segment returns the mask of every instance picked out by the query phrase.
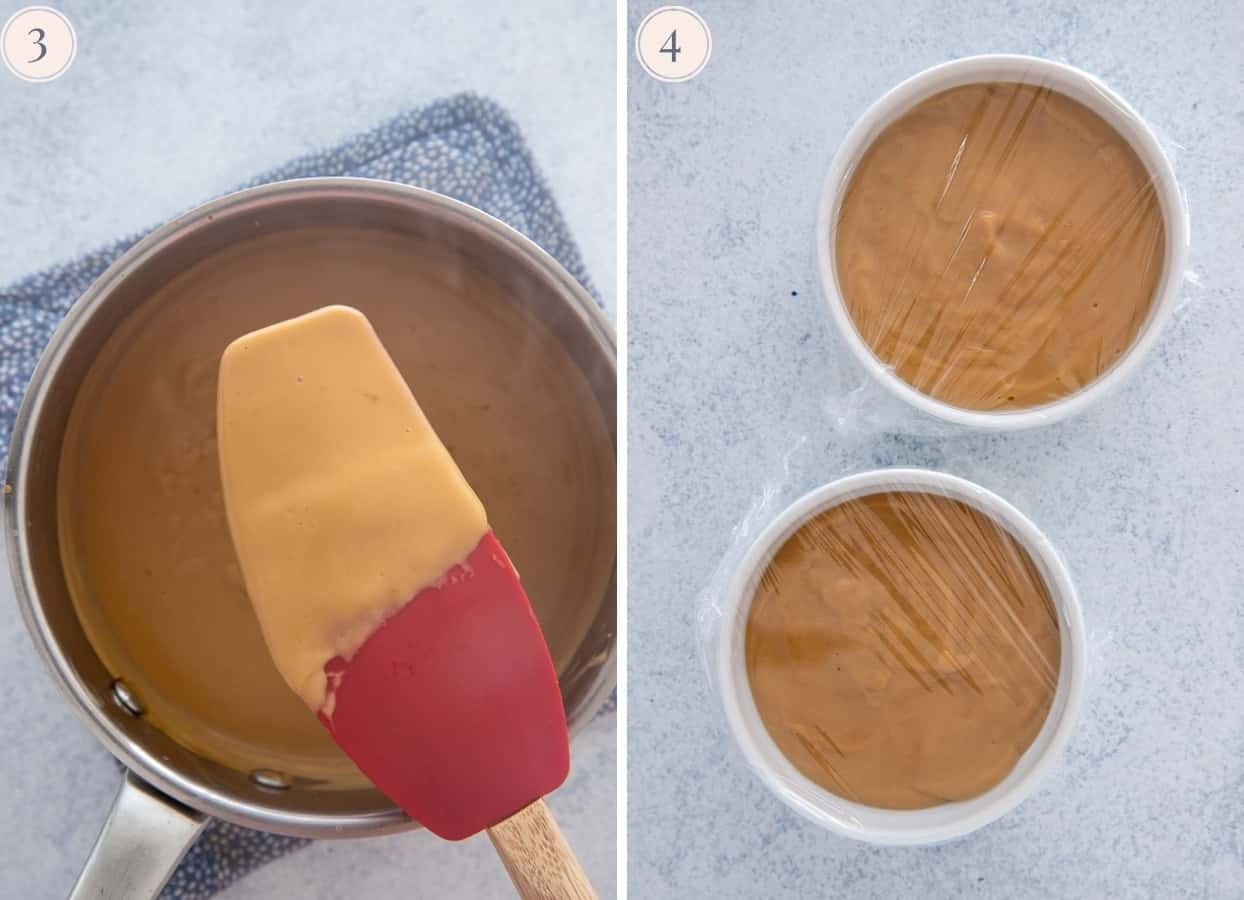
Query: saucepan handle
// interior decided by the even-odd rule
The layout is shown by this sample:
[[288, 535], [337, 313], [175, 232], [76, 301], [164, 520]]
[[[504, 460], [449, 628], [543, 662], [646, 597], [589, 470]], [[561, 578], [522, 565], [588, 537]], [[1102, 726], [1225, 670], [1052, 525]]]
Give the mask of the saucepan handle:
[[133, 900], [156, 897], [175, 867], [206, 823], [207, 817], [150, 787], [132, 773], [127, 772], [108, 817], [68, 900]]

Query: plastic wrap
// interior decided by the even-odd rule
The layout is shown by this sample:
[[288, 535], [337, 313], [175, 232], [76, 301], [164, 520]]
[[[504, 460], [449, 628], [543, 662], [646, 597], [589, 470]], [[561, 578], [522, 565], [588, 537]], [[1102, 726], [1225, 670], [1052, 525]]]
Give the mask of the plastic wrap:
[[1092, 77], [1066, 65], [1028, 57], [982, 56], [947, 63], [916, 75], [882, 97], [849, 132], [831, 166], [818, 214], [817, 251], [821, 287], [837, 333], [829, 411], [838, 424], [937, 433], [947, 424], [1001, 429], [1045, 424], [1077, 412], [1114, 387], [1139, 365], [1175, 312], [1185, 278], [1188, 214], [1168, 154], [1142, 119], [1120, 98]]
[[958, 477], [927, 469], [884, 469], [852, 474], [815, 489], [780, 510], [780, 499], [792, 492], [790, 468], [769, 479], [733, 534], [731, 547], [699, 600], [700, 645], [731, 730], [749, 765], [786, 804], [827, 828], [858, 839], [891, 844], [931, 843], [967, 833], [1003, 814], [1027, 795], [1059, 754], [1078, 718], [1085, 677], [1085, 632], [1079, 605], [1068, 571], [1050, 541], [1023, 514], [997, 495]]

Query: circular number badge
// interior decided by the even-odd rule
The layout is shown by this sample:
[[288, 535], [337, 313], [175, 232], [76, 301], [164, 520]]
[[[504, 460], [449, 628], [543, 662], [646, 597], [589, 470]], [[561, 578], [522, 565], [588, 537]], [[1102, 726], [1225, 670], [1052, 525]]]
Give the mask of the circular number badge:
[[43, 6], [30, 6], [22, 9], [11, 16], [0, 33], [0, 51], [8, 68], [19, 78], [32, 82], [44, 82], [56, 79], [67, 71], [76, 56], [77, 44], [76, 34], [69, 20], [59, 11]]
[[655, 10], [643, 19], [636, 33], [636, 52], [641, 66], [653, 77], [664, 82], [682, 82], [692, 79], [704, 69], [711, 54], [711, 34], [705, 21], [696, 13], [684, 7], [668, 6]]

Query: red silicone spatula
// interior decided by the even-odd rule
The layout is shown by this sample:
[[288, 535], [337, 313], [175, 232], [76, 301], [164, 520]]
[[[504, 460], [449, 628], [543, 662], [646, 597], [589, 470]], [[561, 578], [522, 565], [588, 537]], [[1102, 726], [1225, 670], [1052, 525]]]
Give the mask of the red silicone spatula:
[[487, 525], [482, 508], [421, 412], [365, 318], [347, 307], [330, 307], [238, 339], [222, 359], [218, 416], [219, 448], [227, 512], [247, 587], [277, 667], [361, 770], [414, 819], [441, 837], [456, 840], [487, 830], [521, 896], [537, 898], [591, 898], [596, 896], [541, 798], [564, 782], [569, 764], [567, 727], [555, 670], [535, 616], [510, 560]]
[[570, 767], [567, 729], [557, 678], [540, 630], [514, 568], [490, 531], [463, 563], [450, 571], [439, 586], [424, 589], [374, 633], [348, 662], [335, 657], [327, 669], [331, 676], [342, 673], [331, 721], [320, 715], [333, 737], [369, 778], [417, 821], [441, 837], [456, 841], [486, 829], [522, 897], [583, 898], [596, 897], [542, 798], [563, 783]]

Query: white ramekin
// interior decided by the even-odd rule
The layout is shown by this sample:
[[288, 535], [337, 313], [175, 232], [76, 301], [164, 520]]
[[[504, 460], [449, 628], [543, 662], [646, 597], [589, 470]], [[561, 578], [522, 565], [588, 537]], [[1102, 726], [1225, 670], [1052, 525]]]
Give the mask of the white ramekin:
[[[820, 288], [836, 327], [855, 357], [882, 385], [915, 408], [951, 423], [993, 430], [1014, 430], [1053, 422], [1082, 411], [1123, 382], [1136, 369], [1157, 340], [1173, 312], [1184, 273], [1189, 237], [1188, 211], [1172, 167], [1156, 136], [1142, 119], [1124, 100], [1093, 76], [1071, 66], [1039, 58], [1016, 55], [983, 55], [959, 59], [932, 67], [904, 81], [873, 104], [849, 131], [833, 160], [820, 197], [816, 229], [816, 250]], [[922, 100], [953, 87], [982, 82], [1041, 84], [1073, 98], [1098, 114], [1128, 141], [1154, 181], [1165, 225], [1165, 251], [1162, 273], [1147, 319], [1129, 349], [1102, 376], [1074, 393], [1046, 405], [1011, 411], [987, 412], [952, 406], [915, 389], [878, 358], [856, 330], [838, 287], [835, 252], [837, 222], [844, 193], [859, 159], [882, 130]]]
[[[1031, 521], [999, 496], [962, 478], [923, 469], [882, 469], [845, 477], [810, 492], [781, 513], [749, 547], [730, 582], [722, 604], [715, 659], [716, 679], [730, 729], [748, 763], [769, 789], [797, 813], [834, 832], [866, 842], [888, 845], [929, 844], [949, 840], [979, 829], [1012, 809], [1033, 791], [1063, 750], [1080, 715], [1086, 670], [1083, 616], [1071, 578], [1051, 543]], [[934, 493], [966, 503], [999, 523], [1027, 550], [1044, 579], [1055, 606], [1060, 629], [1061, 659], [1056, 691], [1045, 724], [1010, 774], [989, 792], [970, 800], [914, 811], [887, 810], [850, 802], [820, 787], [796, 769], [772, 740], [755, 707], [745, 666], [745, 630], [751, 603], [761, 575], [778, 549], [803, 524], [824, 510], [854, 498], [883, 491], [904, 490]]]

